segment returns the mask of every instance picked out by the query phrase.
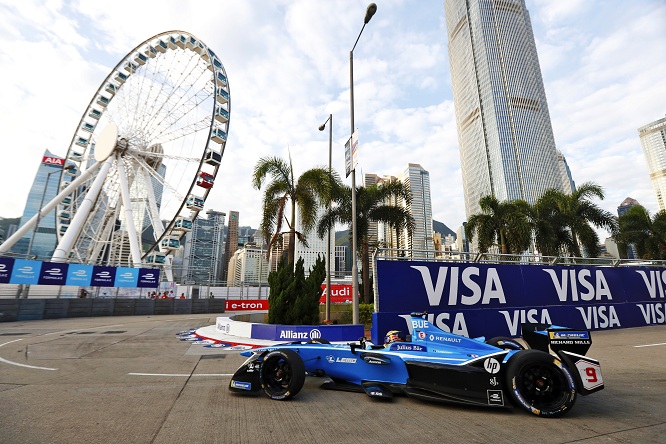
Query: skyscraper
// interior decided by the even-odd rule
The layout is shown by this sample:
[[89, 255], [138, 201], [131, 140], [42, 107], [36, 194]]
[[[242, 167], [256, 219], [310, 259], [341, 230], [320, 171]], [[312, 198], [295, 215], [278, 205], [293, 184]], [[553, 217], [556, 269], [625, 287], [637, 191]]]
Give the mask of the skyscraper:
[[375, 184], [379, 185], [395, 180], [402, 182], [410, 193], [411, 201], [408, 205], [400, 199], [384, 202], [389, 205], [400, 206], [406, 209], [414, 219], [415, 225], [411, 238], [407, 235], [406, 231], [398, 233], [391, 227], [381, 222], [370, 221], [368, 225], [369, 240], [371, 244], [377, 244], [387, 248], [418, 250], [417, 256], [423, 256], [422, 250], [434, 251], [432, 212], [429, 173], [421, 165], [410, 163], [400, 176], [379, 176], [375, 174], [365, 174], [364, 181], [366, 187]]
[[225, 243], [223, 270], [222, 276], [226, 278], [228, 277], [229, 269], [229, 262], [232, 257], [238, 248], [239, 217], [239, 211], [230, 211], [226, 238]]
[[523, 0], [444, 0], [452, 83], [459, 141], [466, 212], [468, 217], [480, 211], [479, 200], [486, 195], [493, 195], [501, 201], [519, 199], [533, 203], [549, 188], [563, 189], [552, 128], [530, 18]]
[[[28, 196], [23, 214], [20, 219], [19, 228], [35, 215], [41, 207], [48, 203], [57, 195], [60, 176], [66, 161], [62, 158], [55, 156], [46, 149]], [[56, 245], [56, 210], [40, 219], [37, 228], [30, 231], [12, 247], [12, 252], [21, 255], [27, 255], [46, 260], [52, 255]]]
[[222, 275], [223, 232], [225, 213], [212, 210], [208, 210], [204, 219], [201, 214], [194, 220], [192, 231], [187, 233], [183, 256], [183, 281], [195, 282], [199, 284], [213, 284], [226, 279], [226, 275]]
[[656, 195], [659, 211], [666, 210], [666, 118], [662, 118], [638, 129], [641, 143], [647, 163], [650, 176]]
[[[304, 260], [303, 267], [307, 274], [315, 264], [319, 257], [326, 261], [330, 261], [331, 265], [331, 273], [334, 274], [335, 270], [334, 266], [335, 262], [335, 235], [333, 234], [330, 239], [330, 257], [326, 260], [327, 244], [327, 235], [320, 239], [316, 232], [316, 228], [308, 232], [303, 232], [299, 216], [296, 222], [296, 230], [304, 234], [307, 242], [307, 247], [299, 240], [296, 241], [295, 250], [295, 257], [297, 261], [300, 257]], [[320, 207], [317, 220], [323, 216], [325, 209]]]

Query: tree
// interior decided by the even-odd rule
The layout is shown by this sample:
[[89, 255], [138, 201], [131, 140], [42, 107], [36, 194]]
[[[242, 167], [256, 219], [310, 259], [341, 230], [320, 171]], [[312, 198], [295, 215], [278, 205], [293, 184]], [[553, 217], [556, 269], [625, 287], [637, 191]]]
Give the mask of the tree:
[[604, 199], [603, 189], [595, 183], [587, 182], [578, 187], [571, 195], [551, 189], [549, 199], [559, 213], [560, 223], [566, 226], [570, 233], [571, 241], [568, 247], [570, 253], [576, 257], [582, 257], [580, 246], [581, 244], [589, 257], [596, 257], [600, 254], [599, 237], [593, 227], [606, 229], [611, 233], [615, 233], [617, 229], [617, 219], [609, 212], [600, 208], [590, 200], [594, 198]]
[[629, 245], [633, 244], [640, 259], [666, 259], [666, 211], [657, 212], [652, 218], [647, 209], [639, 205], [630, 208], [618, 218], [618, 231], [614, 238], [620, 247], [624, 249]]
[[319, 325], [319, 302], [321, 295], [321, 286], [325, 277], [325, 262], [320, 255], [306, 279], [303, 258], [299, 258], [294, 268], [285, 258], [281, 260], [276, 271], [270, 273], [268, 279], [270, 287], [268, 323], [273, 324], [298, 325]]
[[529, 248], [531, 237], [531, 225], [527, 216], [530, 206], [523, 200], [516, 200], [501, 202], [495, 196], [489, 195], [480, 199], [479, 204], [482, 212], [469, 216], [465, 229], [467, 237], [472, 240], [476, 235], [479, 251], [483, 253], [488, 251], [491, 246], [498, 245], [502, 254], [518, 254]]
[[[321, 202], [327, 202], [330, 195], [330, 177], [328, 168], [320, 167], [314, 168], [304, 172], [296, 181], [294, 177], [293, 167], [290, 159], [288, 163], [278, 157], [266, 157], [260, 159], [254, 167], [252, 182], [254, 189], [260, 189], [267, 177], [271, 176], [271, 181], [266, 185], [263, 198], [263, 213], [260, 228], [265, 238], [269, 254], [273, 245], [278, 241], [282, 228], [283, 218], [286, 219], [285, 211], [288, 202], [291, 207], [290, 219], [287, 223], [289, 227], [290, 235], [289, 248], [287, 254], [288, 263], [294, 263], [296, 237], [307, 245], [306, 237], [301, 233], [296, 231], [295, 227], [297, 206], [303, 232], [308, 232], [316, 225], [317, 210]], [[333, 179], [339, 181], [335, 173]]]
[[[408, 236], [412, 236], [414, 229], [414, 219], [407, 209], [387, 202], [396, 201], [402, 201], [408, 204], [411, 200], [409, 190], [402, 182], [395, 180], [382, 184], [356, 188], [356, 213], [357, 242], [359, 251], [351, 253], [360, 255], [362, 266], [363, 295], [365, 303], [370, 303], [370, 281], [369, 277], [370, 257], [370, 246], [369, 232], [370, 222], [384, 222], [396, 231], [407, 230]], [[328, 231], [329, 227], [338, 224], [352, 225], [351, 198], [351, 188], [338, 182], [332, 189], [332, 196], [335, 206], [324, 214], [317, 227], [318, 236], [322, 238]]]
[[542, 255], [549, 256], [558, 256], [564, 251], [572, 251], [573, 245], [573, 240], [565, 218], [564, 214], [559, 211], [557, 201], [561, 196], [562, 193], [555, 189], [551, 189], [546, 191], [528, 211], [528, 217], [532, 226], [536, 248]]

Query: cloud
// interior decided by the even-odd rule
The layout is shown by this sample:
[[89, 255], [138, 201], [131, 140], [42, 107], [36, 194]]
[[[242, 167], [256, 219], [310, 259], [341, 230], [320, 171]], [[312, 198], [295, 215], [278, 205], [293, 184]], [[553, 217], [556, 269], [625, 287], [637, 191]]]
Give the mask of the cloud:
[[[231, 114], [229, 138], [217, 179], [205, 208], [221, 211], [240, 210], [241, 225], [259, 226], [261, 193], [250, 186], [252, 169], [260, 157], [274, 155], [285, 159], [291, 154], [297, 174], [328, 161], [328, 129], [321, 133], [317, 127], [333, 113], [333, 165], [344, 177], [344, 144], [350, 133], [349, 53], [360, 31], [367, 2], [359, 0], [198, 1], [194, 2], [117, 0], [112, 9], [102, 2], [84, 0], [67, 2], [34, 0], [2, 6], [0, 18], [0, 61], [5, 68], [0, 105], [4, 149], [21, 149], [21, 161], [0, 165], [0, 184], [17, 192], [0, 194], [3, 217], [20, 216], [44, 148], [64, 156], [82, 113], [107, 74], [130, 50], [153, 35], [178, 28], [199, 37], [218, 54], [228, 74], [231, 93]], [[664, 59], [666, 8], [660, 0], [625, 2], [528, 0], [557, 145], [567, 158], [576, 182], [595, 181], [604, 187], [608, 197], [602, 204], [611, 211], [628, 195], [657, 209], [636, 129], [663, 116], [666, 91], [663, 87]], [[457, 134], [451, 89], [442, 0], [378, 2], [378, 12], [365, 29], [354, 52], [354, 120], [360, 134], [361, 158], [356, 183], [362, 183], [360, 172], [398, 175], [411, 163], [418, 163], [430, 172], [433, 216], [455, 230], [465, 218]]]

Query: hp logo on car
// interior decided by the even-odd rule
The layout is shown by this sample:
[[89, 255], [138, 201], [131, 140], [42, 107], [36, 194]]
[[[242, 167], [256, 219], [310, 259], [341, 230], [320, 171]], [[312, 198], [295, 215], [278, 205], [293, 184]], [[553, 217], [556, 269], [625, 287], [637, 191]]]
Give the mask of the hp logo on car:
[[322, 335], [321, 334], [320, 330], [316, 329], [314, 329], [310, 331], [309, 336], [311, 340], [318, 339], [320, 339]]

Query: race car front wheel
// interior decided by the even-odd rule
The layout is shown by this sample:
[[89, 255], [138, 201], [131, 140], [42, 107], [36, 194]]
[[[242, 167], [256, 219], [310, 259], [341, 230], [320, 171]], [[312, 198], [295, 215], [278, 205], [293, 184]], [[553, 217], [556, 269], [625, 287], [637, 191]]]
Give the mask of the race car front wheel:
[[297, 394], [303, 386], [305, 378], [305, 369], [304, 364], [300, 356], [295, 351], [287, 349], [270, 351], [263, 359], [260, 371], [260, 379], [263, 390], [270, 398], [277, 400], [286, 400], [291, 398]]
[[509, 361], [505, 373], [505, 380], [509, 397], [513, 403], [536, 415], [544, 417], [558, 417], [568, 412], [574, 404], [576, 399], [576, 389], [574, 381], [568, 369], [555, 357], [542, 351], [530, 349], [515, 353]]

